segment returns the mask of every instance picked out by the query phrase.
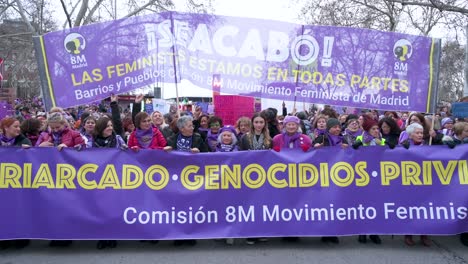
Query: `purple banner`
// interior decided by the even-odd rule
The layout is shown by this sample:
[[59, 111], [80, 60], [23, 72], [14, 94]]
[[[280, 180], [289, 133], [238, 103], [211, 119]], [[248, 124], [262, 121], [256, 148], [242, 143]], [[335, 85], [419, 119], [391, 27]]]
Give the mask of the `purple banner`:
[[342, 27], [301, 25], [275, 21], [197, 14], [166, 12], [151, 15], [124, 19], [53, 32], [37, 38], [35, 42], [42, 79], [44, 96], [48, 107], [57, 105], [64, 107], [79, 105], [102, 99], [113, 93], [121, 93], [157, 83], [187, 80], [202, 88], [212, 89], [213, 76], [220, 76], [221, 93], [276, 99], [375, 109], [432, 112], [436, 91], [440, 44], [439, 40], [426, 37], [364, 29]]
[[368, 147], [357, 150], [350, 149], [326, 148], [305, 153], [292, 151], [252, 151], [228, 153], [203, 153], [197, 154], [143, 150], [139, 152], [99, 149], [85, 150], [80, 153], [70, 148], [60, 152], [52, 148], [17, 149], [0, 148], [0, 210], [0, 239], [23, 238], [72, 239], [152, 239], [307, 236], [366, 234], [454, 234], [468, 231], [468, 169], [467, 162], [468, 144], [452, 150], [444, 146], [387, 149], [379, 147]]

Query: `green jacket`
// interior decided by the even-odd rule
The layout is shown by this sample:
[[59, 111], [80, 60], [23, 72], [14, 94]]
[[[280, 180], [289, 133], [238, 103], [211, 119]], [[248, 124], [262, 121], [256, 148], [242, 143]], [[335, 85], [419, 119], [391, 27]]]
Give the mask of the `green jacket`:
[[[363, 142], [363, 135], [358, 136], [356, 138], [356, 142], [360, 141], [361, 142], [363, 143], [363, 146], [368, 146], [371, 144], [367, 144]], [[385, 139], [383, 138], [381, 138], [380, 146], [385, 146]]]

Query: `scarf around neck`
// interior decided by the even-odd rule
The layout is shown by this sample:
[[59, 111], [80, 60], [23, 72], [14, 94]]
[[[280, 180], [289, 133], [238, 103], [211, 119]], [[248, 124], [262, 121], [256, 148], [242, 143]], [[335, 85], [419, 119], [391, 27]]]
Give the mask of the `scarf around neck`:
[[144, 130], [137, 128], [136, 131], [136, 138], [138, 142], [142, 148], [148, 148], [150, 145], [152, 141], [153, 135], [153, 129], [152, 127], [148, 128], [150, 129]]
[[15, 140], [14, 136], [13, 138], [9, 138], [2, 134], [1, 136], [0, 134], [0, 140], [1, 146], [13, 146], [15, 141]]
[[358, 131], [353, 132], [347, 128], [345, 130], [345, 134], [348, 134], [355, 138], [363, 133], [364, 132], [360, 129], [356, 130]]
[[291, 143], [293, 144], [292, 148], [299, 148], [300, 146], [300, 140], [297, 140], [300, 138], [301, 134], [302, 133], [297, 132], [291, 136], [287, 135], [289, 134], [285, 132], [283, 134], [284, 143], [284, 147], [289, 148], [291, 148]]
[[343, 137], [340, 135], [336, 136], [338, 135], [333, 135], [329, 133], [328, 134], [328, 135], [330, 146], [334, 146], [341, 145], [343, 140]]
[[260, 133], [258, 140], [257, 139], [257, 135], [255, 134], [252, 135], [252, 144], [253, 150], [261, 150], [265, 149], [264, 142], [264, 137], [263, 132], [261, 135]]

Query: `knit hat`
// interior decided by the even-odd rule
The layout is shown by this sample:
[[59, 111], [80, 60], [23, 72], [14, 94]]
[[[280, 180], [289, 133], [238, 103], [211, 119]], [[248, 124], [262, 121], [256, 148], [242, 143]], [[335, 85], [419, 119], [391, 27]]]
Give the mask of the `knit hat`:
[[219, 132], [219, 134], [223, 134], [221, 133], [228, 131], [232, 133], [233, 133], [233, 134], [236, 138], [237, 134], [237, 133], [234, 127], [235, 126], [228, 125], [223, 127], [222, 127]]
[[453, 120], [449, 117], [445, 117], [447, 118], [443, 118], [441, 122], [442, 128], [446, 125], [446, 124], [451, 123], [453, 124]]
[[300, 123], [300, 121], [298, 117], [294, 116], [286, 116], [283, 121], [284, 126], [286, 126], [287, 123], [292, 122], [293, 122], [299, 125]]
[[327, 131], [328, 131], [333, 127], [339, 125], [339, 126], [341, 125], [338, 119], [334, 118], [329, 118], [327, 121], [326, 128], [327, 126]]
[[362, 126], [365, 131], [369, 131], [372, 127], [378, 125], [378, 122], [371, 117], [367, 115], [363, 115], [363, 124]]
[[357, 115], [353, 114], [349, 114], [346, 119], [346, 123], [347, 125], [350, 121], [351, 120], [358, 120], [359, 118]]

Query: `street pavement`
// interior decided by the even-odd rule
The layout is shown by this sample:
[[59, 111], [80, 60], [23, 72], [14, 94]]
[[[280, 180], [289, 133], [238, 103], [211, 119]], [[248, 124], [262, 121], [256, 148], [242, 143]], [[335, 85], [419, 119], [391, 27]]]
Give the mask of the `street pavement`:
[[[218, 263], [226, 264], [237, 263], [273, 264], [278, 263], [286, 264], [301, 263], [307, 264], [320, 263], [334, 263], [338, 264], [357, 263], [385, 263], [438, 264], [468, 264], [468, 248], [460, 244], [458, 236], [431, 236], [433, 243], [431, 247], [425, 247], [419, 243], [411, 248], [403, 244], [403, 236], [382, 236], [383, 243], [379, 246], [370, 242], [363, 244], [357, 243], [357, 236], [341, 237], [340, 245], [321, 243], [320, 238], [302, 238], [298, 243], [286, 242], [277, 238], [253, 245], [247, 245], [244, 239], [236, 239], [234, 245], [226, 245], [223, 241], [207, 240], [199, 240], [196, 246], [188, 246], [174, 247], [172, 241], [162, 241], [157, 244], [144, 243], [137, 241], [119, 241], [117, 248], [100, 250], [96, 250], [96, 241], [75, 241], [70, 248], [48, 248], [48, 241], [33, 241], [31, 245], [24, 249], [12, 249], [0, 250], [0, 264], [20, 264], [24, 263], [47, 264], [81, 263], [86, 264], [102, 264], [165, 263], [169, 264], [194, 263], [201, 263], [205, 264]], [[419, 242], [416, 235], [414, 241]]]

